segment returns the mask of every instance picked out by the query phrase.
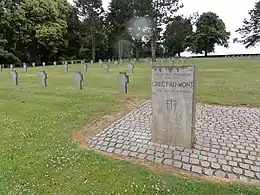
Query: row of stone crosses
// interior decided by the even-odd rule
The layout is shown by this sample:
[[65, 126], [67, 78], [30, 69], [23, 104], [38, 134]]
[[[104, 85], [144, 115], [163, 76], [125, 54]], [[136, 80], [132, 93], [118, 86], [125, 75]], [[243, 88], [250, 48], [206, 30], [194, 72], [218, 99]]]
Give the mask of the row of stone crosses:
[[[118, 82], [120, 89], [121, 92], [127, 93], [128, 89], [129, 79], [129, 74], [126, 72], [119, 72], [118, 75]], [[74, 77], [75, 82], [75, 86], [77, 90], [83, 90], [83, 80], [84, 74], [81, 72], [75, 72]], [[46, 86], [47, 88], [47, 73], [43, 70], [42, 72], [41, 70], [39, 74], [41, 86], [45, 88]], [[18, 73], [16, 70], [12, 70], [11, 73], [11, 75], [14, 85], [18, 86]], [[135, 66], [135, 64], [134, 63], [130, 63], [128, 66], [130, 74], [131, 72], [132, 74]], [[87, 73], [88, 69], [88, 65], [84, 62], [83, 63], [83, 72], [86, 73]], [[107, 64], [105, 65], [106, 69], [107, 74], [109, 71], [109, 65]], [[66, 67], [65, 72], [68, 72], [68, 70]]]
[[[135, 62], [135, 58], [133, 61], [132, 59], [128, 66], [131, 73], [133, 73], [134, 66]], [[64, 69], [65, 72], [69, 72], [69, 67], [68, 62], [62, 62]], [[88, 65], [85, 61], [81, 61], [81, 64], [83, 64], [83, 72], [87, 72], [88, 66]], [[108, 72], [109, 72], [110, 65], [108, 65], [112, 62], [109, 60], [106, 61], [109, 62], [105, 64], [105, 71]], [[28, 71], [28, 67], [26, 63], [23, 63], [23, 68], [26, 73]], [[103, 61], [101, 60], [99, 60], [99, 63], [102, 68], [103, 65]], [[15, 70], [13, 69], [15, 68], [13, 64], [11, 64], [10, 67], [11, 70]], [[0, 72], [2, 72], [4, 66], [2, 65], [0, 65]], [[58, 64], [54, 61], [53, 64], [55, 66]], [[45, 62], [43, 62], [43, 67], [45, 67]], [[35, 63], [32, 63], [33, 67], [35, 67]], [[115, 61], [113, 62], [116, 64], [119, 62]], [[72, 60], [71, 64], [75, 63]], [[90, 62], [93, 63], [93, 61]], [[122, 64], [122, 61], [121, 62]]]

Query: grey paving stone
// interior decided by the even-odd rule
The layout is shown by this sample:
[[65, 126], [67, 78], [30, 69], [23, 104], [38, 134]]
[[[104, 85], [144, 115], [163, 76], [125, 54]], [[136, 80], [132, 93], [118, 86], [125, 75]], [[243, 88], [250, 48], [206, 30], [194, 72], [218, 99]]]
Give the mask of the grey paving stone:
[[221, 178], [225, 178], [226, 177], [226, 173], [224, 171], [218, 170], [213, 174], [216, 176]]
[[215, 170], [211, 169], [204, 168], [203, 174], [204, 173], [206, 175], [213, 175], [214, 171]]
[[172, 165], [173, 161], [172, 159], [164, 159], [163, 164], [168, 165]]
[[242, 174], [243, 172], [243, 170], [242, 169], [237, 167], [233, 167], [233, 172], [238, 174]]
[[199, 162], [199, 160], [194, 158], [190, 158], [190, 163], [195, 165], [199, 165], [200, 160]]
[[162, 163], [164, 159], [159, 157], [155, 157], [155, 162], [158, 163]]
[[112, 153], [114, 152], [112, 151], [116, 150], [112, 147], [109, 147], [107, 150], [107, 152]]
[[183, 169], [187, 171], [190, 171], [191, 170], [191, 166], [192, 165], [188, 164], [183, 163], [182, 168]]
[[154, 161], [155, 157], [151, 155], [149, 155], [145, 158], [149, 161]]
[[201, 174], [202, 172], [202, 168], [198, 166], [192, 165], [191, 171], [197, 173]]
[[232, 171], [232, 167], [228, 165], [222, 165], [221, 167], [223, 168], [221, 169], [227, 172], [231, 172]]
[[237, 175], [230, 173], [228, 173], [227, 176], [229, 179], [237, 179], [239, 177]]
[[157, 152], [156, 151], [155, 156], [158, 157], [162, 158], [164, 155], [165, 154], [161, 152]]
[[133, 152], [131, 151], [129, 155], [131, 157], [137, 157], [138, 153], [137, 152]]
[[201, 166], [209, 168], [207, 167], [210, 167], [210, 163], [206, 161], [201, 161], [200, 164], [201, 162]]
[[173, 166], [177, 168], [181, 168], [182, 166], [182, 162], [178, 161], [174, 161], [173, 164]]
[[254, 172], [247, 170], [243, 171], [245, 172], [245, 176], [254, 178]]
[[115, 149], [114, 152], [116, 154], [120, 154], [124, 151], [121, 149]]
[[238, 163], [233, 161], [229, 161], [229, 165], [235, 167], [239, 166], [238, 165]]
[[211, 167], [214, 169], [220, 169], [220, 164], [216, 163], [212, 162], [214, 163], [211, 163]]
[[130, 152], [131, 151], [125, 150], [122, 151], [124, 152], [120, 153], [124, 156], [129, 156]]

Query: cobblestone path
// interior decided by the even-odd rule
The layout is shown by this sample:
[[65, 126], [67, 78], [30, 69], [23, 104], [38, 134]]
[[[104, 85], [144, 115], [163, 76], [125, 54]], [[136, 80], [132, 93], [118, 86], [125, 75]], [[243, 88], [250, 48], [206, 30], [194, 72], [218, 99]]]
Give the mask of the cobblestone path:
[[87, 142], [90, 148], [129, 157], [135, 157], [139, 159], [160, 163], [191, 172], [223, 178], [237, 179], [248, 182], [256, 183], [260, 183], [260, 109], [255, 109], [205, 105], [198, 104], [196, 110], [196, 128], [195, 132], [196, 138], [196, 142], [194, 150], [158, 144], [151, 142], [151, 106], [150, 101], [148, 101], [119, 120], [106, 128], [100, 133], [91, 137], [87, 138]]

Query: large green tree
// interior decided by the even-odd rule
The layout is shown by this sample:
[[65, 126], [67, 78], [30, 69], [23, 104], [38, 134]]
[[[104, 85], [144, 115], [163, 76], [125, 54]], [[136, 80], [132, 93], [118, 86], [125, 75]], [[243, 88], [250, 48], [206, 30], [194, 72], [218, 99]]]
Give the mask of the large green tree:
[[[96, 59], [96, 50], [98, 46], [102, 43], [103, 39], [99, 37], [104, 37], [105, 30], [104, 25], [104, 11], [102, 5], [102, 0], [75, 0], [74, 2], [77, 8], [79, 14], [83, 21], [83, 42], [84, 46], [88, 45], [89, 42], [91, 42], [91, 46], [92, 60], [95, 61]], [[87, 51], [86, 48], [85, 51]]]
[[164, 33], [164, 45], [166, 49], [166, 54], [169, 56], [175, 56], [177, 53], [180, 58], [180, 53], [185, 51], [185, 50], [187, 47], [187, 39], [192, 33], [192, 28], [191, 19], [185, 18], [181, 16], [175, 16], [172, 21], [168, 24]]
[[228, 41], [230, 37], [230, 32], [226, 31], [225, 23], [220, 19], [218, 15], [212, 12], [206, 12], [199, 16], [196, 22], [196, 31], [190, 36], [188, 40], [189, 45], [189, 50], [193, 53], [200, 54], [204, 53], [206, 57], [210, 52], [214, 52], [215, 48], [215, 45], [219, 45], [221, 46], [228, 47]]
[[235, 38], [234, 41], [235, 42], [241, 43], [245, 45], [246, 48], [253, 47], [257, 45], [260, 41], [260, 1], [256, 2], [253, 9], [249, 10], [249, 19], [244, 19], [242, 27], [237, 30], [236, 32], [238, 32], [241, 36], [241, 38]]
[[8, 39], [7, 41], [8, 34], [13, 27], [11, 25], [13, 24], [11, 23], [12, 17], [11, 11], [12, 5], [12, 1], [10, 0], [4, 0], [0, 1], [0, 64], [13, 63], [18, 63], [19, 61], [19, 60], [14, 54], [9, 51], [8, 44]]
[[128, 30], [129, 25], [129, 21], [134, 17], [134, 8], [135, 4], [134, 1], [118, 0], [111, 0], [110, 4], [109, 5], [108, 12], [106, 20], [107, 28], [109, 30], [108, 33], [109, 40], [108, 41], [109, 47], [109, 51], [108, 55], [111, 57], [120, 58], [124, 57], [129, 56], [131, 52], [132, 42], [132, 38]]
[[179, 8], [183, 7], [183, 5], [179, 3], [179, 0], [151, 0], [152, 8], [149, 15], [150, 16], [151, 26], [151, 33], [150, 35], [151, 43], [152, 61], [156, 61], [156, 49], [157, 41], [160, 40], [162, 28], [163, 25], [167, 25], [176, 12]]

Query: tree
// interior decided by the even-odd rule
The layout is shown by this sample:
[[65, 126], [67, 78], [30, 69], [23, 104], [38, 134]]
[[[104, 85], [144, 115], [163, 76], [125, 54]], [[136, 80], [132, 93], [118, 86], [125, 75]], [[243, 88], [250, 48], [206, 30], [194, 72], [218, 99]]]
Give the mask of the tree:
[[108, 41], [109, 47], [109, 56], [112, 56], [120, 58], [125, 57], [130, 55], [132, 43], [132, 38], [128, 30], [129, 26], [129, 22], [134, 16], [134, 7], [135, 5], [134, 1], [118, 0], [112, 0], [109, 5], [109, 11], [107, 15], [106, 22], [108, 31], [109, 43]]
[[95, 61], [96, 59], [96, 49], [98, 44], [97, 40], [99, 39], [97, 37], [102, 35], [104, 32], [103, 15], [104, 11], [102, 5], [102, 0], [75, 0], [74, 2], [76, 5], [79, 14], [83, 20], [83, 30], [84, 28], [83, 36], [85, 40], [85, 45], [89, 38], [91, 42], [91, 46], [92, 60]]
[[66, 51], [65, 50], [66, 57], [79, 59], [80, 54], [80, 50], [82, 42], [82, 37], [81, 32], [82, 28], [82, 24], [78, 17], [77, 13], [77, 9], [74, 7], [73, 6], [70, 10], [67, 18], [68, 32], [66, 39], [68, 40], [68, 47]]
[[162, 29], [162, 25], [166, 24], [167, 25], [170, 20], [173, 16], [173, 14], [180, 8], [184, 6], [178, 2], [180, 1], [178, 0], [151, 0], [152, 8], [151, 12], [150, 10], [151, 31], [150, 40], [151, 38], [151, 47], [152, 57], [152, 61], [156, 61], [156, 44], [160, 37], [160, 33]]
[[242, 43], [247, 48], [256, 46], [260, 41], [260, 1], [256, 2], [253, 9], [251, 10], [249, 10], [249, 16], [250, 16], [249, 20], [245, 19], [244, 19], [242, 27], [235, 31], [238, 32], [241, 36], [241, 38], [236, 38], [232, 41], [235, 42]]
[[145, 42], [149, 41], [149, 37], [151, 29], [149, 19], [148, 17], [152, 9], [151, 5], [152, 5], [150, 0], [144, 0], [140, 1], [134, 1], [133, 6], [133, 17], [128, 23], [128, 29], [133, 41], [133, 45], [135, 49], [135, 54], [137, 62], [139, 59], [141, 47], [143, 42]]
[[181, 16], [175, 16], [172, 21], [168, 24], [164, 33], [164, 39], [165, 39], [164, 43], [167, 53], [168, 56], [175, 56], [177, 53], [180, 58], [180, 53], [185, 51], [185, 50], [187, 47], [187, 42], [186, 44], [187, 39], [192, 33], [192, 27], [191, 20], [183, 17]]
[[196, 32], [192, 33], [192, 35], [188, 38], [187, 43], [188, 41], [189, 50], [193, 52], [191, 53], [202, 54], [204, 51], [204, 55], [207, 56], [209, 52], [214, 52], [215, 46], [215, 44], [226, 47], [228, 47], [228, 41], [230, 36], [230, 32], [227, 32], [226, 29], [224, 22], [214, 13], [212, 12], [206, 12], [201, 15], [196, 22]]

